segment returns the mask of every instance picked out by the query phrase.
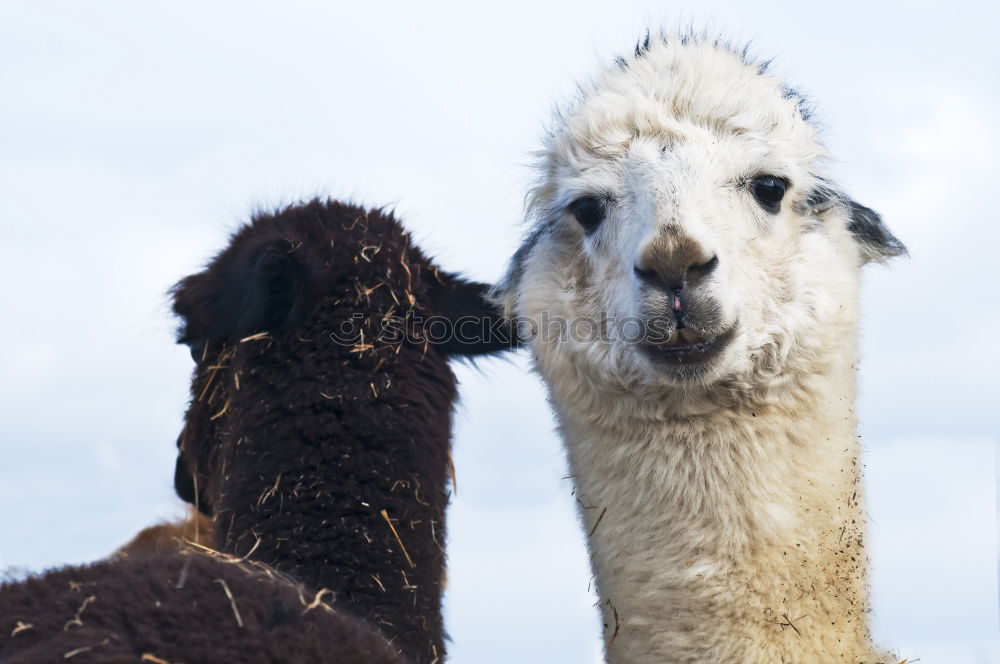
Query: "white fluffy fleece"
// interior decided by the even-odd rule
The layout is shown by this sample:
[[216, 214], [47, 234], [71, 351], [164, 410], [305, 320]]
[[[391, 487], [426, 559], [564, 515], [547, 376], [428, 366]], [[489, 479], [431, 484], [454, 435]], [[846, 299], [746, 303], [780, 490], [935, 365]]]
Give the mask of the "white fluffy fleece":
[[[528, 199], [533, 227], [497, 294], [510, 316], [533, 321], [532, 352], [560, 424], [577, 491], [604, 618], [607, 661], [611, 663], [888, 663], [896, 660], [870, 642], [863, 511], [855, 413], [859, 268], [866, 262], [904, 252], [874, 213], [856, 204], [823, 177], [824, 151], [797, 95], [738, 51], [707, 39], [661, 37], [602, 74], [561, 117], [542, 150], [539, 182]], [[718, 265], [687, 294], [710, 304], [711, 320], [697, 329], [704, 339], [732, 330], [731, 341], [716, 358], [691, 371], [660, 363], [642, 352], [628, 332], [665, 308], [637, 277], [636, 266], [657, 242], [669, 254], [682, 237], [704, 254], [691, 265], [717, 255]], [[788, 187], [778, 213], [769, 213], [753, 196], [749, 183], [761, 175], [780, 177]], [[585, 195], [606, 200], [606, 217], [589, 235], [572, 212], [572, 203]], [[559, 320], [576, 322], [576, 334], [557, 334]]]

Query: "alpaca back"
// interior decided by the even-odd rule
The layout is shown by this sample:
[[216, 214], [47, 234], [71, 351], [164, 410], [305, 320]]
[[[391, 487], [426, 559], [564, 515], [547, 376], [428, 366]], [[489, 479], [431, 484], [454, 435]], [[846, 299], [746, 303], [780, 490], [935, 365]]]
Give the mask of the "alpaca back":
[[67, 660], [86, 662], [235, 662], [255, 664], [342, 662], [346, 664], [402, 664], [406, 662], [371, 624], [317, 602], [308, 590], [261, 566], [196, 553], [139, 552], [124, 559], [105, 560], [88, 566], [63, 568], [13, 584], [0, 584], [0, 660], [6, 664], [46, 664]]

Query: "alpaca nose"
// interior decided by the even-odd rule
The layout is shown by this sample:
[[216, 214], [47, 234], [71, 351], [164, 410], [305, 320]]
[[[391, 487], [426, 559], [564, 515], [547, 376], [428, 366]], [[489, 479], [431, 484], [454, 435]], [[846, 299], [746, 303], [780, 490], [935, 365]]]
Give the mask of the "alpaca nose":
[[719, 256], [713, 251], [707, 250], [702, 243], [688, 237], [679, 238], [660, 238], [649, 244], [635, 263], [634, 270], [637, 277], [644, 283], [657, 288], [667, 290], [676, 296], [690, 283], [695, 283], [708, 276], [716, 269], [719, 263]]

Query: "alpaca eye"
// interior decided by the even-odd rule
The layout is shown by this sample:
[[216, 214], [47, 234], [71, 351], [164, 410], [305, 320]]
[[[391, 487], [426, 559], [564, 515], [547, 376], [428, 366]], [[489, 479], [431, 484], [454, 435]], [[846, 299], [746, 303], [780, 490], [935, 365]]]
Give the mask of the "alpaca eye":
[[779, 213], [780, 205], [787, 187], [787, 181], [782, 178], [768, 175], [758, 177], [751, 181], [750, 186], [750, 191], [761, 206], [767, 211], [773, 214]]
[[573, 215], [583, 228], [586, 234], [589, 234], [596, 230], [605, 217], [606, 211], [606, 201], [601, 198], [593, 196], [584, 196], [573, 201], [568, 207], [569, 212]]

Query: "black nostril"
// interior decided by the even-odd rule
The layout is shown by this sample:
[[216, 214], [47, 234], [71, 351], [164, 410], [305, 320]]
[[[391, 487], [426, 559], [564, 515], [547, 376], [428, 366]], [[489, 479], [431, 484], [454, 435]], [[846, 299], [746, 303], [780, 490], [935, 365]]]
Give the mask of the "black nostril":
[[668, 278], [656, 270], [650, 269], [646, 269], [638, 265], [634, 266], [634, 272], [638, 279], [649, 286], [666, 292], [673, 296], [678, 296], [685, 286], [685, 281], [674, 278]]
[[638, 265], [634, 265], [634, 271], [635, 275], [641, 280], [646, 281], [651, 281], [659, 278], [657, 274], [654, 270], [644, 268]]
[[718, 266], [719, 262], [718, 254], [713, 254], [713, 256], [707, 261], [699, 265], [691, 265], [688, 270], [698, 276], [704, 276], [710, 274]]

